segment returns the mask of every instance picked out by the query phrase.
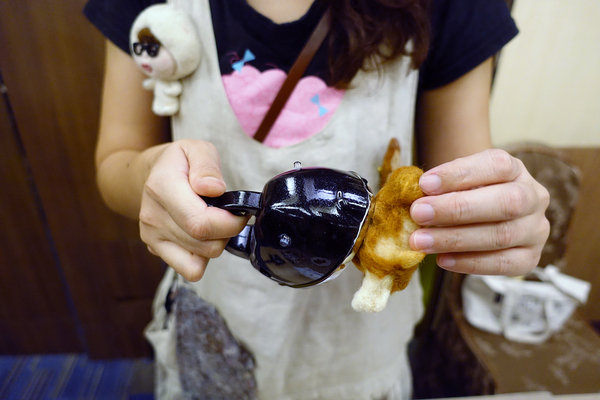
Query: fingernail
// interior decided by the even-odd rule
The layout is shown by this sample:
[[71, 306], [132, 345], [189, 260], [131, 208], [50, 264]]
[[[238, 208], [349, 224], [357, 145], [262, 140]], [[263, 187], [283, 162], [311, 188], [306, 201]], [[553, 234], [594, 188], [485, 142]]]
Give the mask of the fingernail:
[[216, 182], [220, 184], [224, 184], [224, 182], [222, 179], [212, 176], [203, 176], [196, 178], [200, 181], [209, 182]]
[[441, 255], [437, 257], [437, 264], [441, 267], [447, 268], [451, 268], [455, 266], [456, 262], [455, 258], [453, 256], [449, 255]]
[[420, 232], [415, 232], [413, 235], [413, 243], [416, 248], [416, 250], [427, 250], [433, 247], [434, 243], [434, 240], [432, 236], [426, 233]]
[[412, 206], [411, 212], [411, 216], [416, 223], [423, 225], [433, 220], [435, 214], [434, 210], [432, 206], [428, 204], [417, 203]]
[[218, 178], [210, 176], [206, 176], [204, 177], [198, 178], [193, 182], [192, 187], [197, 193], [206, 196], [217, 196], [222, 194], [226, 189], [226, 185], [224, 181]]
[[198, 178], [197, 178], [196, 182], [200, 185], [206, 185], [211, 186], [224, 187], [226, 186], [224, 181], [223, 180], [216, 177], [210, 176], [206, 176]]
[[441, 180], [439, 176], [434, 174], [430, 174], [428, 175], [426, 174], [420, 177], [419, 184], [422, 190], [427, 193], [435, 192], [441, 188]]

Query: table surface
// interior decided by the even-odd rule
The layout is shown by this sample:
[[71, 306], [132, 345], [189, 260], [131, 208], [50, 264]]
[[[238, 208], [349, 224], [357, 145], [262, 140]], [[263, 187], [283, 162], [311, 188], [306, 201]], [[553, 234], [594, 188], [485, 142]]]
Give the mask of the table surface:
[[[553, 395], [552, 393], [546, 392], [528, 392], [526, 393], [513, 393], [483, 396], [463, 397], [453, 398], [453, 400], [525, 400], [600, 400], [600, 393], [578, 394]], [[432, 400], [444, 400], [442, 399], [429, 399]]]

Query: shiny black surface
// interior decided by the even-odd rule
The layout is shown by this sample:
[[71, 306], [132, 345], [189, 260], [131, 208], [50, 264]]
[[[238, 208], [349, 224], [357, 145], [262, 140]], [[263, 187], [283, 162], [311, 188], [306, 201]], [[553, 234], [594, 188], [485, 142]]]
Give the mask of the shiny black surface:
[[259, 211], [260, 207], [261, 194], [256, 192], [248, 191], [229, 191], [218, 197], [203, 197], [203, 200], [209, 205], [228, 210], [233, 214], [242, 216], [250, 214], [255, 215]]
[[[366, 181], [354, 173], [322, 168], [306, 168], [289, 171], [272, 179], [264, 186], [257, 211], [256, 204], [251, 204], [246, 211], [256, 215], [255, 225], [247, 227], [240, 235], [230, 240], [227, 250], [236, 255], [249, 259], [254, 267], [270, 278], [286, 286], [299, 287], [314, 285], [328, 278], [349, 255], [368, 212], [371, 194]], [[244, 212], [243, 199], [256, 197], [245, 195], [228, 195], [228, 201], [211, 200], [213, 205], [228, 204], [227, 209]]]
[[285, 285], [302, 286], [317, 283], [326, 278], [341, 264], [351, 251], [369, 207], [369, 193], [363, 180], [352, 174], [326, 169], [304, 169], [277, 176], [265, 186], [262, 199], [263, 207], [257, 216], [255, 227], [256, 242], [260, 244], [255, 248], [252, 260], [255, 266], [268, 272], [272, 278]]

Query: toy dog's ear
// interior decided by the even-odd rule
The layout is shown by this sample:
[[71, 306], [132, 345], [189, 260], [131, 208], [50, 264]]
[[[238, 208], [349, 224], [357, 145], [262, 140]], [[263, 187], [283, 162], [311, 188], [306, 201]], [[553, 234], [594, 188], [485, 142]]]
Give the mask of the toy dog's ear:
[[379, 168], [380, 182], [381, 188], [385, 183], [389, 176], [393, 171], [401, 166], [401, 148], [399, 143], [396, 138], [392, 138], [389, 142], [388, 147], [384, 156], [381, 167]]

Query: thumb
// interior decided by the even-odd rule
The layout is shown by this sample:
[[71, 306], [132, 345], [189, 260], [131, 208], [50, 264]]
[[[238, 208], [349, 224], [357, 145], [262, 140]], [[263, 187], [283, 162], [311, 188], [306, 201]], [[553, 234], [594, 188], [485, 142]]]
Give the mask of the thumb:
[[221, 195], [225, 192], [226, 186], [221, 173], [219, 155], [215, 147], [210, 143], [202, 141], [187, 142], [183, 149], [188, 159], [189, 171], [189, 180], [191, 188], [199, 195], [212, 197]]

